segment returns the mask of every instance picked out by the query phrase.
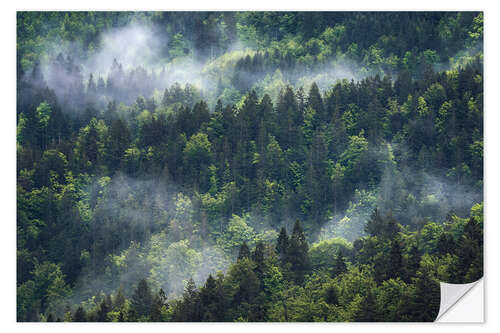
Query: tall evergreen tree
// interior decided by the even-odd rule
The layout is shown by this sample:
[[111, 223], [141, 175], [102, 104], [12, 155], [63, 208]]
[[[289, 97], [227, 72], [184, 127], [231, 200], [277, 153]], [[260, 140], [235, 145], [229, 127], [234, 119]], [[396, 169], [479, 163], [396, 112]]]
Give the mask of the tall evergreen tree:
[[141, 279], [138, 284], [132, 296], [131, 301], [131, 305], [138, 317], [146, 316], [150, 315], [153, 298], [148, 282], [144, 279]]
[[281, 227], [279, 235], [277, 241], [276, 250], [281, 260], [284, 261], [287, 255], [289, 241], [287, 233], [285, 227]]
[[86, 322], [87, 320], [87, 316], [85, 311], [82, 306], [79, 306], [75, 312], [73, 316], [73, 322]]
[[246, 258], [250, 258], [250, 251], [248, 246], [245, 241], [243, 243], [240, 247], [238, 255], [238, 260], [240, 260]]
[[155, 322], [159, 322], [164, 320], [162, 313], [165, 306], [166, 309], [167, 303], [167, 297], [163, 289], [161, 287], [159, 291], [156, 295], [155, 294], [152, 304], [151, 308], [150, 321]]
[[361, 303], [361, 305], [355, 317], [355, 321], [360, 322], [374, 322], [378, 320], [377, 311], [377, 306], [375, 296], [373, 291], [369, 290]]
[[390, 263], [389, 268], [388, 276], [389, 278], [393, 278], [402, 277], [404, 272], [403, 267], [403, 260], [401, 248], [400, 244], [398, 239], [396, 239], [391, 242], [390, 258], [389, 263]]
[[408, 255], [408, 260], [406, 270], [406, 274], [407, 276], [405, 281], [410, 282], [411, 278], [415, 276], [417, 271], [420, 267], [421, 255], [417, 245], [415, 244], [411, 246], [410, 251]]
[[300, 283], [303, 281], [304, 277], [310, 266], [308, 254], [308, 244], [306, 240], [305, 235], [301, 226], [300, 222], [297, 220], [294, 225], [293, 231], [289, 241], [288, 254], [287, 260], [291, 265], [291, 269], [294, 275], [295, 282]]
[[343, 253], [341, 249], [339, 249], [335, 258], [333, 267], [331, 269], [331, 277], [335, 277], [343, 273], [347, 272], [347, 267]]

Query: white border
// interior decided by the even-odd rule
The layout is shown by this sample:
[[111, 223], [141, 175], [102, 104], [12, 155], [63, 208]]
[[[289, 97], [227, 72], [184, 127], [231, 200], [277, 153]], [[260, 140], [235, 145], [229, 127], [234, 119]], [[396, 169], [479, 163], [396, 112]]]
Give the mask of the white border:
[[[292, 0], [284, 1], [254, 0], [249, 2], [223, 1], [216, 0], [206, 1], [186, 1], [178, 2], [142, 0], [136, 1], [105, 2], [96, 0], [78, 1], [30, 1], [2, 2], [1, 18], [3, 50], [0, 54], [2, 58], [1, 65], [2, 118], [0, 122], [1, 148], [1, 215], [2, 230], [0, 243], [2, 270], [0, 285], [1, 305], [0, 311], [1, 327], [6, 330], [64, 332], [69, 329], [76, 332], [85, 332], [97, 330], [116, 330], [130, 332], [142, 329], [165, 332], [191, 331], [212, 332], [244, 332], [267, 331], [285, 329], [294, 332], [301, 332], [306, 329], [313, 329], [320, 332], [332, 332], [332, 330], [346, 329], [362, 332], [369, 328], [370, 332], [407, 331], [448, 330], [469, 332], [499, 326], [498, 308], [493, 304], [496, 300], [494, 295], [500, 295], [498, 285], [488, 281], [500, 281], [498, 277], [499, 266], [494, 255], [490, 261], [490, 255], [498, 251], [498, 228], [500, 215], [494, 202], [499, 186], [498, 158], [495, 150], [499, 137], [499, 112], [497, 96], [499, 71], [498, 39], [500, 16], [493, 1], [470, 1], [457, 0], [451, 1], [421, 0], [417, 2], [389, 1], [324, 1], [314, 0], [300, 1]], [[485, 241], [486, 303], [485, 324], [353, 324], [339, 323], [289, 324], [127, 324], [123, 325], [109, 324], [15, 324], [15, 302], [16, 298], [15, 281], [15, 207], [16, 201], [15, 184], [15, 79], [15, 42], [16, 10], [348, 10], [352, 11], [363, 10], [475, 10], [485, 10], [485, 180], [485, 212], [486, 216], [485, 231]]]

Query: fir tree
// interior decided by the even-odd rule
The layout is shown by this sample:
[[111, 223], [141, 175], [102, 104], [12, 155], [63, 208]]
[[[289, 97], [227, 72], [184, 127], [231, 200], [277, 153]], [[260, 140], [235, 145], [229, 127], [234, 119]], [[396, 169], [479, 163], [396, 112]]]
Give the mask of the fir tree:
[[331, 277], [335, 277], [343, 273], [347, 272], [347, 265], [346, 265], [343, 253], [341, 249], [339, 249], [335, 258], [334, 265], [331, 270]]
[[139, 282], [132, 296], [131, 301], [131, 305], [135, 312], [139, 317], [144, 316], [149, 316], [151, 309], [153, 298], [149, 285], [145, 279], [139, 280]]
[[244, 243], [240, 246], [238, 257], [238, 260], [240, 260], [244, 258], [250, 258], [250, 251], [246, 242], [242, 242]]
[[280, 258], [283, 262], [286, 258], [288, 249], [288, 245], [289, 241], [285, 227], [282, 227], [279, 234], [277, 241], [276, 250]]
[[290, 238], [288, 250], [288, 260], [291, 265], [291, 269], [294, 274], [294, 279], [297, 283], [301, 283], [303, 281], [304, 277], [310, 266], [308, 254], [308, 244], [306, 240], [305, 235], [301, 226], [300, 222], [297, 220], [294, 226], [292, 234]]
[[85, 311], [82, 306], [79, 306], [75, 312], [73, 316], [73, 322], [86, 322], [87, 320], [87, 316]]

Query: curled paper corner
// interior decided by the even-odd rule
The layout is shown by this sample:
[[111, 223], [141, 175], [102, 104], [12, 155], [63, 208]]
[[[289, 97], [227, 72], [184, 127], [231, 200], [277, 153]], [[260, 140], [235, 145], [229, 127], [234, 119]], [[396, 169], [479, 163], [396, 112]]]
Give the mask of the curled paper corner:
[[[440, 307], [439, 312], [435, 320], [437, 322], [484, 322], [483, 309], [483, 293], [484, 289], [483, 282], [483, 278], [482, 278], [474, 282], [466, 284], [453, 284], [442, 282], [440, 282]], [[474, 293], [470, 292], [475, 286]]]

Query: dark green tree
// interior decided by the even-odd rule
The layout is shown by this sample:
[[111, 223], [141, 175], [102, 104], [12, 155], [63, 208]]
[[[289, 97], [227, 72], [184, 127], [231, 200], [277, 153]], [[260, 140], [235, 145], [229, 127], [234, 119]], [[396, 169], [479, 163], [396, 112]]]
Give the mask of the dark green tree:
[[161, 287], [159, 291], [156, 295], [155, 294], [151, 308], [150, 321], [155, 322], [159, 322], [164, 321], [163, 312], [163, 308], [168, 306], [167, 301], [167, 297], [163, 289]]
[[250, 251], [248, 246], [245, 241], [243, 243], [240, 247], [238, 255], [238, 260], [240, 260], [244, 258], [250, 258]]
[[389, 266], [388, 278], [392, 278], [403, 277], [404, 270], [402, 252], [399, 239], [394, 239], [391, 243]]
[[360, 322], [374, 322], [378, 320], [377, 309], [376, 299], [375, 298], [374, 291], [369, 290], [365, 297], [364, 297], [360, 307], [355, 317], [355, 321]]
[[73, 322], [86, 322], [87, 320], [87, 315], [85, 311], [82, 306], [79, 306], [73, 315]]
[[335, 277], [343, 273], [347, 272], [347, 267], [343, 253], [341, 249], [339, 249], [335, 258], [333, 267], [332, 267], [330, 272], [332, 277]]
[[145, 279], [141, 279], [138, 284], [131, 298], [131, 305], [135, 312], [137, 316], [141, 317], [150, 315], [153, 300], [153, 296], [148, 283]]
[[286, 259], [287, 255], [289, 241], [287, 233], [285, 227], [281, 227], [279, 235], [277, 241], [276, 250], [281, 260], [283, 261]]
[[303, 230], [301, 225], [299, 221], [297, 220], [294, 225], [293, 231], [289, 241], [288, 253], [287, 260], [291, 265], [291, 270], [293, 273], [293, 278], [295, 282], [300, 283], [303, 281], [305, 275], [309, 269], [310, 265], [308, 254], [308, 244]]

